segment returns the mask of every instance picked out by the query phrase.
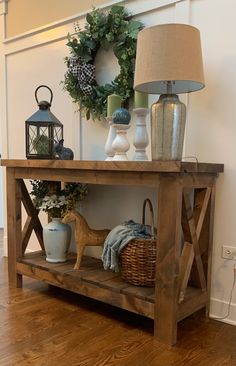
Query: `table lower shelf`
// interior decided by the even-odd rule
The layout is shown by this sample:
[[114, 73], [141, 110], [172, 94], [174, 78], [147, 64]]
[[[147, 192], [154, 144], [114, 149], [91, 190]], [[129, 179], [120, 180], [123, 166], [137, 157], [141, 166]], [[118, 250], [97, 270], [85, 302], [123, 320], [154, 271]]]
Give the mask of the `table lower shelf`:
[[[150, 318], [154, 319], [155, 292], [155, 288], [136, 286], [131, 285], [123, 281], [118, 273], [103, 270], [102, 262], [98, 259], [84, 256], [79, 270], [74, 270], [73, 268], [76, 258], [76, 254], [70, 254], [68, 261], [64, 263], [57, 263], [55, 264], [46, 262], [44, 252], [35, 252], [26, 255], [17, 261], [17, 273], [39, 280], [44, 281], [48, 283], [97, 300], [143, 315]], [[201, 289], [188, 287], [184, 301], [178, 305], [178, 320], [183, 319], [206, 305], [207, 295]]]

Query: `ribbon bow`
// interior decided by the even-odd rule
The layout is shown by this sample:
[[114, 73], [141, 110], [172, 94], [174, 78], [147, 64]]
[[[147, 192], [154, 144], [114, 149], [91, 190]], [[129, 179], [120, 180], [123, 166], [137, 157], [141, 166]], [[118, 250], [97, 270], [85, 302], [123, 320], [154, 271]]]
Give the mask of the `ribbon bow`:
[[81, 65], [80, 64], [79, 69], [78, 77], [79, 85], [80, 89], [84, 92], [85, 95], [90, 95], [94, 92], [93, 91], [91, 84], [95, 81], [95, 66], [91, 64], [85, 63]]
[[90, 95], [94, 92], [93, 91], [91, 84], [95, 81], [95, 66], [91, 64], [87, 63], [83, 63], [81, 57], [78, 57], [74, 56], [69, 58], [68, 63], [68, 67], [69, 71], [73, 76], [77, 77], [80, 89], [82, 90], [85, 95]]

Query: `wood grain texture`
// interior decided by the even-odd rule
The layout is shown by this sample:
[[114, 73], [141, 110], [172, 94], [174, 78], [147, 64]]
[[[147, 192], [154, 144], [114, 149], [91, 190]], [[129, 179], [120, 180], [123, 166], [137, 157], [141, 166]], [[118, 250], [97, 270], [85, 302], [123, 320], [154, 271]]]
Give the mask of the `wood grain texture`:
[[76, 255], [72, 256], [68, 263], [62, 264], [52, 264], [46, 262], [44, 254], [39, 253], [38, 256], [31, 256], [21, 259], [17, 264], [17, 272], [23, 275], [25, 275], [71, 291], [90, 297], [130, 311], [144, 315], [154, 319], [154, 289], [144, 288], [146, 287], [131, 286], [123, 282], [119, 275], [109, 271], [104, 271], [102, 265], [101, 261], [94, 258], [84, 257], [79, 270], [73, 270], [73, 263], [72, 258], [76, 259]]
[[[139, 286], [133, 286], [123, 281], [118, 273], [108, 271], [104, 271], [101, 261], [95, 258], [88, 257], [84, 256], [79, 270], [74, 270], [73, 267], [76, 260], [76, 254], [70, 253], [67, 263], [56, 263], [54, 264], [46, 262], [44, 252], [39, 251], [28, 254], [17, 263], [17, 269], [18, 273], [31, 277], [37, 280], [44, 281], [50, 284], [93, 298], [130, 311], [144, 315], [150, 318], [154, 318], [154, 314], [155, 292], [154, 288]], [[188, 287], [185, 291], [185, 295], [178, 309], [176, 316], [176, 322], [205, 306], [206, 298], [206, 294], [202, 293], [201, 289]]]
[[39, 212], [34, 206], [30, 197], [27, 189], [23, 180], [20, 181], [21, 195], [21, 199], [26, 211], [28, 216], [22, 232], [22, 247], [23, 253], [24, 253], [28, 244], [32, 231], [34, 230], [41, 248], [44, 250], [43, 235], [43, 229], [40, 221], [38, 217]]
[[157, 244], [156, 284], [156, 304], [155, 311], [156, 323], [154, 331], [157, 339], [161, 339], [167, 343], [172, 344], [176, 343], [177, 335], [177, 313], [178, 305], [179, 281], [178, 283], [181, 236], [181, 219], [182, 197], [182, 187], [180, 182], [173, 177], [163, 176], [161, 184], [159, 188], [158, 197], [158, 221], [157, 225], [158, 229]]
[[[208, 269], [210, 269], [211, 263], [212, 251], [211, 246], [212, 248], [213, 223], [214, 209], [214, 205], [215, 197], [214, 192], [215, 188], [215, 182], [213, 182], [213, 186], [211, 188], [197, 189], [195, 191], [193, 205], [193, 213], [194, 221], [196, 224], [196, 230], [198, 239], [199, 249], [203, 265], [204, 274], [206, 279], [211, 279], [208, 276]], [[200, 285], [197, 267], [194, 262], [192, 270], [191, 277], [191, 284], [198, 286]], [[209, 284], [207, 280], [208, 290], [209, 288]]]
[[[206, 289], [206, 281], [200, 250], [198, 241], [198, 237], [196, 229], [196, 225], [194, 219], [193, 210], [191, 204], [190, 197], [189, 193], [185, 190], [183, 193], [188, 223], [191, 236], [191, 240], [194, 250], [194, 256], [198, 273], [198, 274], [200, 285], [203, 291], [207, 290]], [[201, 208], [202, 210], [202, 206], [201, 204]]]
[[212, 189], [208, 187], [205, 191], [204, 197], [202, 202], [201, 209], [199, 213], [199, 218], [198, 216], [196, 231], [197, 238], [199, 241], [199, 239], [203, 225], [204, 220], [206, 215], [206, 213], [208, 206], [209, 201], [211, 194]]
[[26, 168], [16, 168], [16, 177], [19, 179], [45, 179], [45, 177], [50, 177], [50, 179], [54, 181], [63, 180], [63, 182], [77, 182], [93, 184], [104, 184], [131, 186], [143, 186], [144, 181], [146, 186], [154, 187], [158, 184], [159, 178], [157, 173], [151, 172], [128, 171], [124, 173], [125, 172], [119, 171], [102, 171], [67, 169], [68, 170], [58, 169], [52, 170], [45, 168], [46, 169], [35, 168], [31, 171]]
[[187, 174], [181, 173], [181, 178], [183, 182], [183, 186], [190, 189], [194, 187], [195, 188], [199, 188], [199, 189], [203, 188], [204, 189], [207, 187], [211, 187], [214, 185], [216, 174], [210, 173], [203, 173], [199, 174], [195, 172], [190, 173], [192, 174]]
[[204, 163], [196, 163], [176, 161], [160, 161], [138, 162], [131, 161], [127, 162], [123, 161], [89, 161], [75, 160], [71, 161], [65, 160], [32, 160], [10, 159], [12, 160], [5, 159], [1, 159], [1, 166], [12, 167], [31, 168], [29, 167], [38, 168], [63, 169], [71, 169], [94, 170], [115, 171], [119, 170], [123, 171], [158, 172], [182, 172], [189, 173], [187, 172], [218, 173], [223, 172], [224, 166], [223, 164]]
[[184, 300], [185, 294], [187, 288], [190, 275], [193, 262], [194, 258], [194, 253], [193, 246], [192, 244], [185, 241], [183, 247], [180, 259], [180, 265], [179, 286], [179, 302], [181, 302]]
[[[207, 251], [212, 228], [213, 208], [213, 195], [209, 204], [209, 193], [204, 204], [202, 198], [201, 191], [214, 186], [216, 178], [219, 172], [223, 171], [223, 164], [217, 164], [170, 162], [113, 162], [91, 161], [62, 161], [52, 160], [48, 161], [30, 160], [2, 160], [2, 165], [7, 167], [7, 174], [9, 182], [8, 196], [9, 220], [8, 230], [9, 234], [8, 243], [10, 249], [9, 266], [9, 275], [10, 281], [14, 286], [21, 285], [22, 274], [99, 300], [149, 317], [154, 317], [155, 324], [154, 329], [155, 338], [170, 345], [175, 343], [177, 339], [177, 322], [183, 318], [206, 306], [208, 301], [204, 283], [208, 267], [202, 264], [202, 256], [201, 249]], [[42, 258], [36, 264], [34, 255], [26, 264], [23, 254], [33, 224], [28, 220], [23, 231], [24, 237], [22, 242], [21, 221], [21, 202], [27, 201], [28, 195], [24, 193], [24, 186], [22, 179], [35, 178], [53, 181], [91, 183], [95, 184], [154, 187], [158, 193], [158, 239], [155, 293], [151, 294], [135, 287], [128, 286], [116, 276], [106, 274], [98, 268], [93, 268], [88, 261], [86, 268], [81, 268], [79, 275], [73, 268], [73, 262], [69, 260], [71, 268], [67, 269], [67, 264], [53, 267], [44, 264]], [[191, 289], [187, 288], [183, 301], [178, 303], [181, 283], [180, 276], [182, 236], [182, 227], [185, 235], [185, 240], [193, 244], [200, 282], [204, 292], [201, 288]], [[193, 212], [188, 194], [185, 194], [185, 205], [182, 205], [182, 194], [184, 190], [187, 192], [194, 189], [197, 193], [199, 208]], [[182, 277], [182, 284], [187, 282], [188, 275]], [[187, 260], [186, 271], [190, 267]], [[198, 220], [200, 224], [196, 230]], [[198, 234], [200, 245], [198, 245]], [[195, 220], [198, 215], [197, 223]]]
[[96, 301], [28, 278], [24, 279], [24, 289], [8, 288], [7, 269], [7, 259], [0, 258], [0, 323], [1, 329], [0, 366], [24, 366], [28, 365], [41, 366], [134, 366], [209, 366], [236, 366], [235, 327], [224, 323], [211, 320], [206, 320], [201, 312], [180, 322], [179, 327], [180, 340], [176, 346], [171, 348], [157, 341], [153, 342], [153, 321], [138, 315]]
[[16, 273], [16, 260], [23, 255], [22, 246], [22, 242], [21, 225], [22, 227], [21, 218], [21, 196], [20, 181], [15, 179], [15, 172], [14, 168], [7, 170], [6, 178], [7, 186], [7, 225], [8, 247], [8, 257], [11, 264], [9, 267], [9, 283], [14, 286], [21, 287], [22, 285], [22, 276]]

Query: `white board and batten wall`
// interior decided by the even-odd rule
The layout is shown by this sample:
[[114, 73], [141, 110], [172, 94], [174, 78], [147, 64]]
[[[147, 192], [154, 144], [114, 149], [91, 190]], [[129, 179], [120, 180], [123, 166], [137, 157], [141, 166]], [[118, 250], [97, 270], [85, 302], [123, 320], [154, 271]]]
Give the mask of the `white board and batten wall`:
[[[233, 35], [236, 31], [234, 16], [236, 9], [235, 0], [131, 0], [122, 2], [145, 26], [173, 22], [190, 24], [199, 28], [201, 34], [206, 86], [203, 90], [184, 97], [187, 105], [187, 120], [184, 155], [197, 157], [199, 161], [210, 162], [221, 162], [225, 164], [225, 173], [219, 177], [217, 184], [214, 235], [213, 267], [211, 293], [211, 315], [222, 317], [226, 314], [233, 278], [233, 263], [221, 259], [221, 248], [223, 244], [236, 247], [236, 158], [236, 122], [234, 103], [236, 92], [236, 49]], [[51, 110], [64, 125], [65, 135], [65, 145], [74, 149], [76, 159], [104, 160], [105, 156], [104, 149], [108, 128], [105, 123], [85, 121], [72, 104], [69, 96], [62, 89], [61, 81], [65, 72], [64, 57], [69, 54], [66, 44], [67, 32], [73, 32], [73, 24], [77, 19], [83, 27], [85, 14], [79, 14], [11, 38], [4, 37], [4, 10], [0, 14], [1, 29], [0, 59], [1, 69], [0, 111], [1, 121], [1, 135], [2, 153], [4, 158], [25, 158], [24, 121], [38, 108], [34, 99], [34, 91], [39, 84], [46, 84], [52, 88], [54, 97]], [[92, 187], [83, 211], [92, 227], [110, 227], [120, 221], [130, 218], [139, 219], [140, 207], [144, 198], [148, 194], [156, 205], [156, 194], [152, 191], [143, 191], [137, 188], [128, 188], [125, 192], [119, 187]], [[234, 291], [232, 299], [231, 312], [225, 321], [236, 325], [236, 295]], [[128, 136], [132, 146], [134, 127], [129, 130]], [[105, 7], [119, 1], [110, 1]], [[133, 152], [133, 147], [128, 155], [131, 159]], [[115, 215], [110, 216], [111, 207]], [[152, 95], [149, 101], [156, 100]], [[151, 124], [148, 119], [148, 129]], [[123, 207], [119, 202], [124, 202]], [[3, 0], [0, 5], [4, 6]]]

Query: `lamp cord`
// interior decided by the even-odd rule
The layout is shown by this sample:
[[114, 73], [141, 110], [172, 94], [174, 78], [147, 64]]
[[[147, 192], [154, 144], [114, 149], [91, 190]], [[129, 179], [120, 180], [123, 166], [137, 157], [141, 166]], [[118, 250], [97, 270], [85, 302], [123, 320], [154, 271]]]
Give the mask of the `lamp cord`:
[[211, 319], [217, 320], [221, 320], [225, 319], [230, 315], [230, 311], [232, 299], [234, 287], [235, 287], [236, 279], [236, 257], [234, 257], [234, 258], [233, 275], [234, 273], [233, 279], [232, 288], [231, 286], [229, 301], [228, 305], [227, 314], [225, 316], [221, 317], [211, 317]]
[[182, 157], [182, 161], [185, 159], [194, 159], [197, 164], [199, 163], [198, 158], [195, 156], [185, 156], [187, 157]]

